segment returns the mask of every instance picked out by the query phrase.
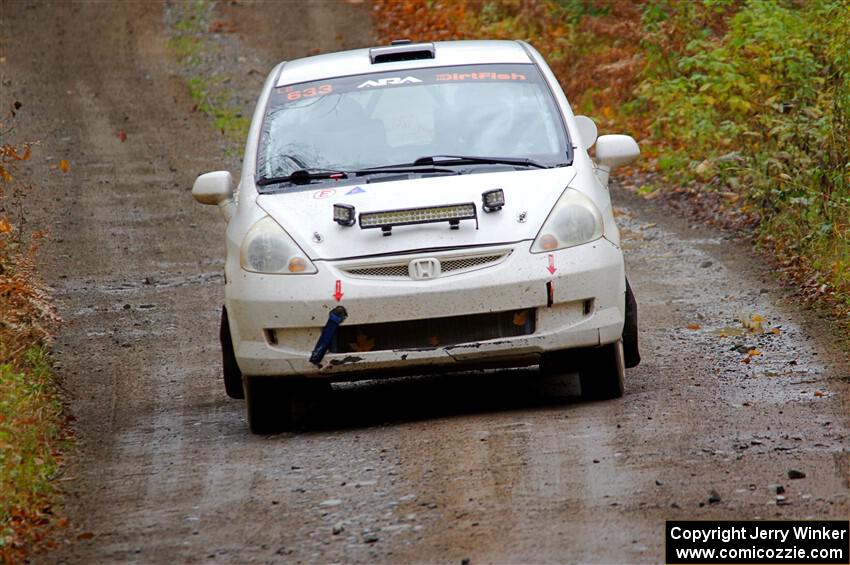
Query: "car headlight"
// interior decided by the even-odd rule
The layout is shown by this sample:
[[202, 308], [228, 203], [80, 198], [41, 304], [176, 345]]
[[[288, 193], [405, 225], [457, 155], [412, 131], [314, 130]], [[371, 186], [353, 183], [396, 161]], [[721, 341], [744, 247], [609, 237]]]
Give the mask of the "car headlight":
[[295, 242], [271, 217], [267, 216], [254, 224], [248, 231], [242, 243], [240, 257], [241, 266], [244, 270], [258, 273], [275, 274], [311, 274], [316, 273], [317, 269]]
[[603, 220], [600, 212], [591, 199], [578, 191], [568, 188], [560, 198], [544, 223], [531, 248], [532, 253], [547, 252], [583, 244], [600, 238], [603, 234]]

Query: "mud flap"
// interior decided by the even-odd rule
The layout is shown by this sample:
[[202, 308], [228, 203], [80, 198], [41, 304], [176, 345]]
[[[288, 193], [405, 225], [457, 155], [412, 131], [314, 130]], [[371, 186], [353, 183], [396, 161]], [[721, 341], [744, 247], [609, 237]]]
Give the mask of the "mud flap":
[[321, 362], [332, 343], [335, 334], [339, 326], [347, 317], [347, 312], [343, 306], [337, 306], [330, 311], [327, 323], [326, 323], [311, 355], [309, 361], [315, 365], [321, 366]]

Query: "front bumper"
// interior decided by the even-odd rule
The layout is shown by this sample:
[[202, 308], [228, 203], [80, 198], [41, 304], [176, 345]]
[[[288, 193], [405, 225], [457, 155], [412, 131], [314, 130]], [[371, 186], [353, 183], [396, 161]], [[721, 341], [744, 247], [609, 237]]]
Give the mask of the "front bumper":
[[[521, 366], [537, 363], [543, 352], [605, 344], [621, 339], [624, 319], [625, 275], [621, 250], [604, 238], [591, 243], [551, 253], [551, 263], [556, 272], [550, 273], [550, 254], [529, 254], [529, 242], [474, 250], [481, 253], [511, 251], [500, 263], [459, 274], [421, 281], [353, 278], [342, 268], [345, 264], [317, 261], [317, 275], [263, 275], [242, 271], [237, 262], [227, 264], [226, 303], [238, 365], [244, 374], [271, 376], [309, 376], [343, 380], [371, 377], [375, 371], [401, 373], [445, 367]], [[331, 309], [341, 303], [349, 314], [345, 324], [367, 324], [447, 317], [529, 309], [536, 309], [535, 332], [531, 334], [448, 346], [327, 354], [319, 368], [308, 361]], [[404, 256], [408, 260], [419, 257], [441, 257], [441, 253]], [[338, 281], [342, 297], [339, 302], [334, 298]]]

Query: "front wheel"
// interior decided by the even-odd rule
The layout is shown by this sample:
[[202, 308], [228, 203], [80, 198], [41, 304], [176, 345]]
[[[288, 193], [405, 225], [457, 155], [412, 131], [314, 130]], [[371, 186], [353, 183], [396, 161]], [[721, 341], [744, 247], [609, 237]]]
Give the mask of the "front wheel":
[[622, 334], [625, 364], [626, 369], [635, 367], [639, 364], [641, 359], [639, 351], [638, 323], [637, 304], [634, 294], [627, 278], [626, 281], [625, 312], [624, 330]]
[[275, 378], [244, 375], [243, 379], [244, 395], [246, 402], [246, 414], [250, 431], [255, 434], [270, 434], [285, 429], [290, 419], [290, 412], [291, 400], [288, 394], [286, 384]]
[[226, 308], [222, 306], [222, 312], [220, 326], [220, 339], [222, 354], [222, 362], [223, 376], [226, 394], [231, 398], [238, 399], [244, 398], [244, 394], [242, 382], [242, 373], [238, 366], [235, 355]]
[[323, 396], [331, 392], [331, 383], [322, 380], [314, 381], [305, 379], [272, 377], [250, 376], [245, 375], [242, 380], [246, 402], [246, 409], [248, 424], [252, 434], [267, 434], [306, 427], [311, 413]]
[[579, 370], [579, 377], [582, 397], [592, 400], [603, 400], [623, 397], [624, 391], [625, 363], [624, 359], [623, 344], [621, 340], [598, 348], [586, 350], [585, 355], [581, 362]]

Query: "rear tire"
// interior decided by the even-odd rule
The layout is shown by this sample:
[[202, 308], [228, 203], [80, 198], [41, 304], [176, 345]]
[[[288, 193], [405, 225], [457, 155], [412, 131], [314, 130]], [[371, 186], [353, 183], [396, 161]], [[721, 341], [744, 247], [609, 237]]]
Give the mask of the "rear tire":
[[625, 312], [625, 321], [622, 335], [625, 364], [626, 369], [635, 367], [639, 364], [641, 359], [639, 351], [638, 322], [637, 303], [627, 278], [626, 281]]
[[591, 400], [604, 400], [622, 397], [624, 393], [625, 362], [622, 341], [618, 341], [598, 348], [586, 350], [579, 369], [579, 377], [582, 397]]
[[220, 327], [220, 339], [222, 354], [222, 361], [223, 375], [226, 394], [231, 398], [238, 399], [242, 399], [245, 397], [242, 380], [242, 374], [236, 361], [226, 308], [222, 306], [222, 313]]

